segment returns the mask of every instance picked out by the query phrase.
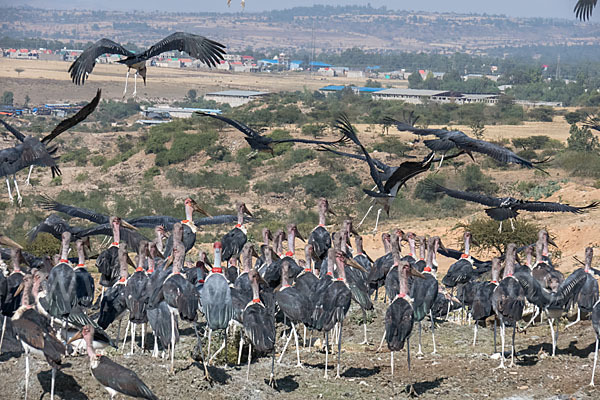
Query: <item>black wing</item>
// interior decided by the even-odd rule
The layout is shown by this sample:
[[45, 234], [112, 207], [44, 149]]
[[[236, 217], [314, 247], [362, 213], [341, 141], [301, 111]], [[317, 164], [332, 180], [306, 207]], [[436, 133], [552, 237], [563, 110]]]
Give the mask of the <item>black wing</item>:
[[[151, 241], [140, 233], [123, 227], [120, 227], [120, 237], [121, 241], [125, 241], [130, 248], [134, 249], [139, 248], [139, 245], [142, 240]], [[99, 235], [103, 235], [107, 236], [112, 237], [113, 233], [112, 228], [109, 223], [105, 223], [107, 224], [102, 224], [79, 231], [78, 234], [79, 237], [83, 237]]]
[[380, 193], [384, 193], [385, 191], [381, 178], [380, 174], [366, 149], [358, 139], [357, 135], [348, 118], [344, 113], [336, 121], [338, 129], [347, 137], [353, 142], [360, 147], [362, 151], [369, 166], [371, 176], [374, 182], [375, 182]]
[[439, 137], [444, 134], [448, 132], [447, 130], [441, 129], [419, 128], [404, 122], [399, 121], [389, 117], [385, 117], [383, 122], [388, 124], [395, 125], [399, 131], [408, 131], [417, 135], [423, 136], [434, 135]]
[[109, 221], [109, 217], [105, 215], [100, 214], [93, 210], [66, 205], [59, 203], [47, 196], [42, 196], [42, 197], [38, 204], [44, 210], [61, 212], [70, 216], [85, 219], [98, 224], [107, 224]]
[[101, 89], [98, 89], [95, 97], [87, 104], [83, 107], [73, 116], [64, 120], [58, 124], [50, 134], [44, 137], [41, 141], [43, 143], [49, 143], [58, 136], [58, 135], [74, 126], [83, 121], [94, 111], [99, 103], [101, 95]]
[[132, 218], [126, 220], [127, 222], [136, 227], [141, 228], [153, 228], [157, 226], [164, 226], [167, 230], [171, 230], [174, 224], [182, 221], [179, 219], [174, 217], [166, 216], [144, 216], [140, 217]]
[[[209, 225], [213, 225], [233, 223], [237, 223], [237, 215], [219, 215], [217, 216], [205, 217], [197, 219], [193, 221], [196, 226]], [[252, 222], [256, 220], [255, 219], [244, 215], [244, 223]]]
[[485, 154], [502, 163], [515, 163], [530, 168], [534, 168], [533, 164], [529, 161], [519, 156], [510, 150], [498, 145], [478, 139], [474, 139], [466, 135], [462, 132], [454, 131], [449, 133], [447, 139], [452, 140], [456, 145], [458, 147], [467, 151], [472, 151]]
[[585, 21], [590, 19], [593, 10], [597, 4], [597, 0], [578, 0], [574, 8], [575, 16], [581, 20]]
[[18, 140], [22, 142], [24, 141], [26, 136], [18, 130], [1, 119], [0, 118], [0, 123], [2, 123], [7, 130], [15, 136]]
[[145, 60], [168, 51], [172, 51], [176, 50], [185, 52], [194, 58], [199, 60], [208, 65], [214, 67], [224, 59], [225, 50], [225, 46], [215, 41], [209, 39], [203, 36], [182, 32], [176, 32], [163, 39], [151, 47], [138, 57]]
[[[324, 146], [320, 146], [316, 151], [327, 151], [337, 155], [352, 158], [363, 161], [366, 161], [366, 157], [364, 155], [348, 153], [343, 152], [332, 149]], [[390, 169], [391, 167], [378, 160], [372, 157], [371, 160], [375, 165], [379, 169], [384, 172]]]
[[78, 85], [84, 85], [87, 75], [91, 73], [95, 65], [96, 58], [104, 54], [119, 54], [127, 56], [133, 56], [134, 54], [119, 44], [109, 39], [104, 38], [89, 46], [71, 65], [68, 71], [73, 82]]
[[516, 205], [511, 208], [515, 209], [536, 212], [569, 212], [579, 214], [583, 212], [584, 210], [596, 208], [600, 203], [600, 202], [593, 202], [586, 206], [578, 207], [571, 206], [567, 204], [563, 204], [554, 202], [530, 201], [526, 201]]
[[121, 393], [131, 397], [149, 399], [153, 400], [158, 399], [139, 377], [133, 371], [114, 362], [105, 356], [100, 356], [98, 366], [92, 370], [92, 374], [103, 386], [111, 388]]
[[461, 191], [449, 189], [442, 186], [434, 182], [428, 182], [427, 184], [431, 186], [436, 192], [444, 193], [449, 196], [455, 198], [477, 203], [485, 205], [491, 207], [499, 207], [501, 204], [501, 199], [494, 197], [476, 193], [472, 193]]
[[436, 153], [432, 152], [421, 162], [410, 161], [406, 161], [402, 163], [385, 183], [384, 190], [389, 193], [393, 187], [399, 184], [401, 188], [409, 179], [429, 170], [435, 154]]
[[67, 231], [72, 232], [73, 228], [62, 218], [55, 214], [52, 214], [29, 231], [28, 241], [30, 242], [34, 241], [39, 233], [43, 232], [48, 233], [52, 235], [56, 238], [60, 240], [63, 232]]
[[246, 125], [238, 121], [225, 117], [219, 115], [201, 112], [195, 112], [194, 114], [203, 116], [207, 116], [224, 122], [234, 127], [249, 137], [252, 138], [262, 137], [260, 134]]

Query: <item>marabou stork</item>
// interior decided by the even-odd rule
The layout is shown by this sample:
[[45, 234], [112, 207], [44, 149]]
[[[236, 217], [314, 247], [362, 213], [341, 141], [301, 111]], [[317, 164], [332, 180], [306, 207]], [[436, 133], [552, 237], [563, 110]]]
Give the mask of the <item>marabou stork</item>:
[[128, 328], [131, 323], [131, 349], [129, 355], [133, 354], [134, 349], [136, 325], [142, 324], [142, 331], [141, 344], [142, 352], [144, 349], [145, 325], [148, 321], [147, 312], [150, 294], [149, 292], [150, 286], [150, 280], [144, 268], [148, 247], [148, 242], [142, 241], [139, 246], [138, 253], [137, 267], [134, 273], [126, 280], [124, 292], [127, 308], [129, 311], [129, 317]]
[[251, 270], [249, 276], [252, 288], [253, 294], [252, 300], [247, 305], [243, 311], [242, 318], [244, 331], [250, 342], [248, 353], [248, 358], [247, 381], [249, 377], [252, 349], [253, 345], [256, 352], [260, 354], [271, 354], [271, 369], [269, 385], [275, 387], [274, 368], [276, 332], [274, 316], [261, 300], [260, 295], [259, 286], [260, 276], [256, 270]]
[[504, 361], [505, 356], [504, 352], [505, 342], [505, 326], [513, 327], [511, 354], [511, 366], [514, 366], [514, 341], [517, 323], [522, 317], [525, 301], [525, 292], [520, 282], [514, 275], [514, 266], [516, 254], [516, 245], [512, 243], [507, 246], [505, 261], [504, 275], [502, 280], [495, 289], [492, 296], [492, 306], [495, 313], [500, 321], [501, 339], [502, 347], [500, 368], [505, 368]]
[[[401, 260], [406, 261], [410, 263], [409, 259], [402, 258], [400, 245], [400, 241], [402, 237], [401, 231], [397, 231], [391, 235], [391, 251], [393, 263], [388, 267], [388, 271], [385, 275], [385, 282], [386, 298], [390, 300], [394, 299], [399, 292], [399, 282], [398, 278], [399, 274], [395, 273], [395, 268], [397, 268]], [[386, 266], [388, 265], [384, 265], [384, 270]]]
[[588, 246], [585, 250], [585, 264], [583, 270], [586, 274], [585, 282], [576, 297], [576, 301], [578, 306], [577, 319], [573, 322], [564, 327], [567, 328], [579, 322], [581, 318], [581, 310], [587, 314], [592, 312], [594, 306], [599, 299], [599, 289], [597, 280], [595, 278], [591, 269], [590, 270], [593, 256], [593, 248]]
[[317, 205], [319, 216], [319, 221], [318, 226], [313, 229], [308, 238], [308, 244], [313, 245], [314, 257], [315, 261], [319, 264], [327, 257], [327, 251], [331, 246], [331, 236], [326, 227], [326, 214], [329, 213], [335, 216], [336, 214], [329, 208], [329, 204], [326, 198], [320, 198], [317, 203]]
[[2, 348], [6, 327], [7, 317], [11, 317], [21, 304], [21, 296], [17, 291], [22, 282], [24, 274], [20, 269], [20, 263], [23, 258], [21, 251], [22, 247], [11, 239], [0, 233], [0, 243], [11, 247], [11, 258], [13, 266], [13, 270], [7, 278], [0, 271], [0, 311], [3, 317], [2, 330], [0, 337], [0, 354]]
[[77, 303], [82, 307], [87, 308], [91, 307], [93, 303], [95, 292], [95, 283], [91, 274], [87, 271], [85, 262], [86, 256], [85, 251], [86, 245], [89, 250], [89, 240], [84, 241], [79, 238], [76, 242], [76, 246], [78, 255], [78, 262], [74, 270], [75, 274]]
[[290, 279], [294, 280], [297, 275], [302, 272], [302, 268], [298, 264], [296, 260], [295, 249], [295, 240], [297, 236], [301, 241], [305, 241], [304, 239], [298, 230], [296, 224], [288, 224], [287, 229], [287, 236], [288, 250], [283, 257], [278, 260], [271, 263], [270, 265], [266, 267], [263, 278], [271, 288], [275, 288], [279, 285], [281, 278], [281, 270], [283, 261], [287, 260], [289, 264]]
[[[128, 276], [128, 256], [127, 252], [128, 248], [127, 243], [123, 241], [117, 248], [117, 260], [119, 267], [119, 278], [106, 292], [102, 298], [100, 304], [100, 310], [98, 322], [99, 326], [105, 329], [116, 320], [119, 320], [119, 324], [117, 336], [117, 343], [119, 340], [122, 319], [127, 309], [127, 304], [125, 292], [125, 286]], [[127, 337], [127, 331], [124, 336]]]
[[[54, 155], [58, 149], [57, 145], [52, 147], [49, 143], [62, 133], [86, 119], [88, 115], [94, 111], [99, 102], [102, 90], [98, 89], [96, 96], [91, 102], [87, 104], [73, 116], [60, 122], [51, 133], [45, 136], [40, 140], [31, 136], [26, 136], [18, 130], [4, 121], [0, 119], [0, 123], [10, 132], [11, 132], [20, 143], [13, 147], [0, 150], [0, 176], [6, 177], [6, 181], [11, 205], [14, 201], [10, 188], [8, 176], [12, 174], [19, 206], [23, 203], [16, 180], [15, 174], [22, 169], [30, 166], [30, 173], [34, 165], [51, 167], [52, 177], [62, 174], [57, 164], [59, 157]], [[26, 182], [29, 183], [29, 175]]]
[[210, 355], [212, 332], [215, 330], [225, 330], [224, 341], [220, 349], [212, 356], [213, 358], [224, 348], [226, 348], [227, 334], [227, 329], [234, 314], [234, 311], [229, 283], [223, 274], [221, 263], [221, 258], [222, 244], [219, 242], [214, 242], [214, 254], [213, 267], [209, 275], [206, 277], [200, 299], [202, 307], [202, 312], [204, 315], [209, 329], [208, 348], [208, 363], [211, 359]]
[[223, 236], [221, 240], [222, 248], [222, 252], [221, 256], [223, 260], [228, 261], [231, 266], [236, 266], [239, 255], [243, 247], [247, 240], [247, 235], [246, 237], [247, 229], [243, 226], [244, 220], [244, 215], [246, 214], [252, 217], [251, 213], [243, 202], [237, 204], [237, 224], [233, 229]]
[[135, 69], [135, 83], [133, 95], [135, 98], [137, 86], [137, 75], [142, 76], [145, 86], [147, 69], [146, 61], [165, 52], [178, 50], [187, 53], [191, 57], [199, 60], [210, 67], [214, 67], [222, 60], [225, 53], [225, 46], [219, 43], [202, 36], [183, 32], [175, 32], [160, 41], [145, 51], [137, 54], [126, 49], [121, 45], [107, 38], [100, 39], [85, 50], [71, 65], [68, 71], [73, 82], [77, 85], [83, 85], [88, 76], [92, 71], [98, 57], [104, 54], [117, 54], [127, 56], [117, 62], [128, 66], [125, 88], [123, 95], [125, 97], [130, 69]]
[[[424, 236], [416, 236], [419, 243], [419, 259], [415, 261], [413, 267], [418, 271], [422, 273], [426, 265], [426, 252], [428, 247], [427, 244], [427, 238]], [[437, 273], [437, 266], [432, 264], [431, 267], [433, 272]]]
[[33, 283], [33, 279], [31, 275], [24, 276], [21, 288], [22, 292], [22, 302], [21, 306], [14, 314], [12, 318], [13, 329], [17, 337], [20, 341], [25, 352], [26, 359], [25, 370], [25, 399], [27, 399], [28, 392], [29, 372], [29, 358], [30, 354], [44, 357], [52, 369], [51, 394], [51, 399], [54, 399], [54, 385], [56, 373], [56, 369], [60, 368], [62, 356], [66, 352], [66, 348], [55, 336], [49, 321], [35, 310], [34, 306], [29, 304], [29, 298]]
[[373, 264], [373, 261], [369, 255], [364, 251], [363, 244], [363, 238], [359, 235], [355, 235], [355, 247], [356, 253], [354, 256], [354, 260], [359, 264], [367, 271], [366, 275], [368, 276], [369, 271], [370, 271]]
[[232, 126], [244, 134], [246, 142], [248, 143], [253, 151], [247, 155], [248, 159], [252, 158], [262, 151], [268, 152], [274, 157], [273, 145], [281, 143], [300, 143], [324, 145], [335, 145], [345, 143], [348, 139], [344, 136], [335, 141], [323, 141], [307, 139], [297, 139], [293, 138], [285, 139], [274, 139], [267, 136], [264, 136], [255, 130], [240, 122], [220, 115], [198, 111], [193, 114], [203, 116], [207, 116], [219, 120]]
[[369, 286], [370, 292], [375, 291], [375, 301], [378, 297], [378, 289], [383, 286], [384, 286], [387, 275], [394, 262], [391, 245], [391, 235], [387, 233], [383, 233], [382, 238], [385, 254], [374, 261], [373, 265], [369, 271], [367, 281]]
[[413, 300], [413, 304], [414, 320], [418, 322], [419, 326], [419, 343], [417, 355], [422, 355], [421, 340], [421, 323], [427, 314], [430, 316], [433, 342], [433, 350], [432, 354], [436, 354], [436, 346], [434, 330], [435, 330], [435, 321], [432, 311], [432, 307], [437, 297], [438, 289], [438, 283], [433, 266], [433, 257], [435, 253], [436, 241], [436, 237], [430, 237], [428, 246], [429, 250], [427, 257], [426, 265], [423, 270], [422, 274], [424, 279], [417, 279], [413, 280], [410, 290], [410, 296]]
[[94, 333], [94, 329], [92, 325], [87, 325], [82, 329], [82, 333], [87, 345], [87, 351], [90, 362], [90, 368], [92, 375], [105, 389], [110, 395], [112, 400], [117, 393], [137, 398], [141, 398], [151, 400], [159, 400], [143, 381], [139, 378], [135, 372], [115, 362], [103, 355], [96, 354], [93, 348], [92, 343]]
[[312, 267], [312, 256], [314, 249], [311, 244], [306, 244], [305, 249], [305, 262], [306, 264], [303, 271], [296, 276], [295, 283], [295, 288], [306, 296], [310, 299], [314, 293], [319, 282], [319, 278], [315, 274]]
[[[482, 322], [485, 327], [485, 320], [495, 314], [492, 305], [492, 296], [499, 283], [499, 279], [501, 267], [500, 258], [496, 257], [492, 259], [491, 281], [487, 282], [478, 282], [474, 289], [474, 293], [471, 311], [472, 317], [474, 321], [474, 331], [473, 346], [475, 346], [477, 337], [478, 324]], [[496, 352], [496, 328], [497, 322], [494, 318], [494, 352]]]
[[593, 327], [596, 339], [593, 368], [590, 386], [594, 386], [594, 378], [596, 367], [598, 356], [598, 352], [600, 337], [600, 299], [594, 305], [592, 312], [592, 327]]
[[519, 211], [542, 212], [569, 212], [577, 214], [581, 214], [587, 210], [598, 207], [600, 202], [593, 202], [585, 206], [579, 207], [572, 206], [555, 202], [531, 201], [517, 199], [510, 197], [495, 197], [477, 193], [473, 193], [446, 188], [434, 182], [428, 184], [437, 192], [441, 192], [451, 197], [485, 205], [491, 208], [485, 209], [486, 214], [493, 219], [500, 222], [499, 232], [501, 230], [503, 221], [509, 219], [514, 231], [514, 226], [511, 220], [518, 216]]
[[59, 263], [52, 268], [48, 277], [47, 292], [47, 299], [49, 307], [48, 312], [50, 316], [63, 321], [66, 329], [66, 320], [72, 309], [78, 302], [76, 289], [77, 283], [75, 273], [68, 260], [69, 247], [71, 236], [69, 232], [62, 233], [61, 257]]
[[408, 368], [410, 372], [410, 349], [409, 338], [413, 328], [414, 320], [413, 299], [410, 297], [408, 283], [409, 276], [414, 276], [422, 278], [424, 276], [409, 265], [408, 261], [400, 261], [397, 268], [399, 279], [400, 289], [398, 294], [393, 298], [386, 312], [385, 321], [386, 328], [385, 335], [391, 355], [391, 373], [394, 374], [394, 352], [402, 350], [406, 341], [407, 351]]
[[295, 341], [297, 357], [297, 367], [303, 367], [300, 360], [298, 335], [295, 324], [299, 323], [310, 324], [312, 309], [312, 303], [310, 299], [306, 294], [295, 287], [289, 284], [290, 272], [290, 260], [284, 259], [282, 263], [281, 278], [281, 283], [280, 287], [275, 293], [275, 299], [280, 309], [291, 324], [292, 330], [281, 353], [278, 363], [280, 364], [293, 333]]

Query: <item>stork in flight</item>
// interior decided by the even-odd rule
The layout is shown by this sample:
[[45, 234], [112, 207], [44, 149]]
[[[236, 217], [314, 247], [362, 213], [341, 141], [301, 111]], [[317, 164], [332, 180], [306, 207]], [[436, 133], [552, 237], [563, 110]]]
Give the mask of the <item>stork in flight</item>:
[[78, 85], [83, 85], [88, 76], [92, 71], [98, 57], [104, 54], [119, 54], [127, 57], [117, 62], [127, 65], [128, 69], [123, 97], [126, 95], [128, 77], [132, 68], [136, 70], [134, 81], [134, 89], [133, 96], [135, 97], [137, 90], [137, 76], [140, 75], [146, 85], [146, 61], [165, 52], [177, 50], [184, 52], [206, 64], [210, 67], [214, 67], [222, 60], [225, 53], [225, 46], [203, 36], [182, 32], [175, 32], [160, 41], [141, 53], [134, 53], [126, 49], [122, 45], [106, 38], [101, 39], [90, 46], [71, 64], [68, 71], [73, 82]]

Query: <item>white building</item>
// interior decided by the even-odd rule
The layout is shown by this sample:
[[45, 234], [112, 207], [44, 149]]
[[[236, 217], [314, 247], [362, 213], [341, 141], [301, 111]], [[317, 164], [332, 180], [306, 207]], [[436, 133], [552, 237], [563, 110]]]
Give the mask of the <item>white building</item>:
[[224, 103], [228, 104], [233, 107], [236, 107], [264, 97], [270, 94], [267, 92], [249, 91], [237, 90], [228, 90], [226, 91], [216, 92], [204, 94], [204, 98], [207, 100], [213, 100], [219, 103]]

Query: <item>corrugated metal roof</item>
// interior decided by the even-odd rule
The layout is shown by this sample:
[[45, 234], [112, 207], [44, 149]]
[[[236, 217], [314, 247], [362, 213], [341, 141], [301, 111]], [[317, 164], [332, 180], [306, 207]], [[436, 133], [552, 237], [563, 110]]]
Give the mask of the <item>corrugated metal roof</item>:
[[379, 95], [394, 95], [417, 96], [432, 96], [440, 94], [447, 91], [437, 90], [414, 89], [394, 88], [390, 89], [385, 89], [376, 93]]

